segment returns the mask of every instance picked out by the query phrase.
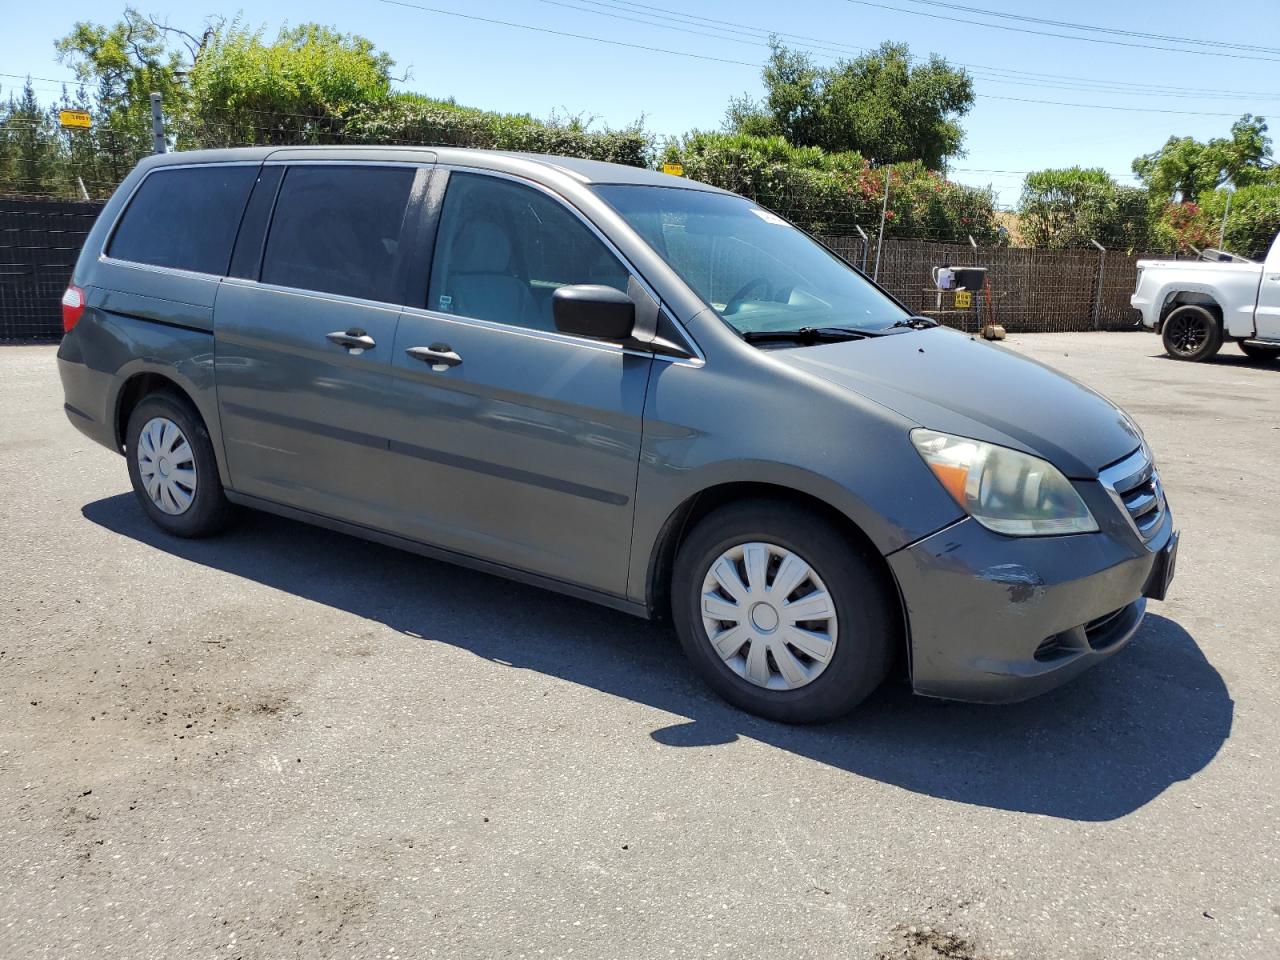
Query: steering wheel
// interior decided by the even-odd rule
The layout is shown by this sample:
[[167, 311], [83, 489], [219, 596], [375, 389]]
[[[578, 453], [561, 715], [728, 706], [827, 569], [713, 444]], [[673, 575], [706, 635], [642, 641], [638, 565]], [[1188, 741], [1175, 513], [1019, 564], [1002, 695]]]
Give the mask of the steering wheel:
[[739, 288], [727, 303], [724, 312], [726, 314], [732, 314], [737, 312], [752, 291], [761, 286], [765, 287], [765, 295], [764, 299], [768, 299], [771, 286], [767, 277], [760, 276], [752, 279]]

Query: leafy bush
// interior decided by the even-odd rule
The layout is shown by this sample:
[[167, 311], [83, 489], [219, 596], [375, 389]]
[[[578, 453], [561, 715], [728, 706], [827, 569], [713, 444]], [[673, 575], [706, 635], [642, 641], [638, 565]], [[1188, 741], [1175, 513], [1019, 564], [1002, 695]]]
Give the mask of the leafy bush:
[[647, 166], [651, 163], [652, 139], [638, 125], [618, 130], [593, 131], [580, 119], [539, 121], [528, 115], [502, 114], [461, 106], [451, 101], [433, 99], [417, 95], [404, 94], [362, 105], [350, 118], [345, 130], [347, 139], [368, 143], [416, 143], [553, 154], [599, 160], [638, 166]]
[[[759, 136], [741, 133], [696, 133], [668, 142], [663, 151], [663, 160], [682, 163], [686, 177], [736, 192], [782, 214], [804, 228], [815, 232], [844, 233], [861, 224], [868, 231], [878, 227], [884, 194], [885, 168], [874, 168], [860, 154], [852, 152], [827, 152], [817, 147], [795, 147], [780, 136]], [[982, 244], [996, 244], [1005, 236], [997, 227], [992, 193], [952, 183], [929, 171], [919, 161], [890, 166], [887, 230], [893, 235], [961, 242], [971, 235]]]
[[1205, 245], [1217, 246], [1224, 214], [1227, 215], [1224, 243], [1226, 248], [1238, 254], [1260, 260], [1264, 257], [1280, 229], [1280, 185], [1261, 184], [1239, 188], [1231, 195], [1229, 212], [1227, 208], [1227, 190], [1218, 190], [1203, 196], [1198, 208], [1198, 214], [1207, 238]]
[[1149, 194], [1144, 189], [1119, 186], [1105, 171], [1095, 168], [1072, 167], [1039, 171], [1027, 175], [1019, 203], [1020, 233], [1029, 246], [1051, 249], [1091, 248], [1094, 239], [1109, 249], [1145, 250], [1151, 243], [1149, 227]]

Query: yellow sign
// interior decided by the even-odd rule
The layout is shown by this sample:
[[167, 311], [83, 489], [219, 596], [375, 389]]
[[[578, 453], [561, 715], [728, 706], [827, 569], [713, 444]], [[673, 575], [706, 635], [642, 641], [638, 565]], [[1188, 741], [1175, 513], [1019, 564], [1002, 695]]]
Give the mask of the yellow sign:
[[59, 114], [61, 127], [89, 129], [91, 125], [91, 118], [89, 113], [82, 111], [62, 110]]
[[972, 291], [961, 290], [954, 293], [954, 308], [965, 310], [972, 308]]
[[666, 174], [676, 176], [683, 176], [683, 166], [679, 163], [664, 163], [661, 170]]

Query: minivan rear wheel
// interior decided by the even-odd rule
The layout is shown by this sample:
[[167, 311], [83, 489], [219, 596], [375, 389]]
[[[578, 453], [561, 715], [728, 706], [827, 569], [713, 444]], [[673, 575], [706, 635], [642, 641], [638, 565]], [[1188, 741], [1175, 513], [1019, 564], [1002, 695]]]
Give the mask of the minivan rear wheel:
[[886, 678], [900, 633], [900, 620], [888, 578], [869, 551], [840, 532], [831, 522], [793, 503], [758, 500], [729, 505], [708, 515], [691, 531], [678, 552], [672, 580], [673, 619], [686, 656], [711, 688], [736, 707], [774, 720], [799, 723], [828, 721], [848, 713]]
[[135, 494], [150, 519], [163, 530], [180, 537], [195, 538], [211, 535], [223, 529], [231, 517], [233, 508], [225, 496], [219, 477], [212, 442], [203, 421], [189, 403], [168, 393], [155, 393], [143, 398], [131, 412], [126, 431], [126, 452], [129, 474]]

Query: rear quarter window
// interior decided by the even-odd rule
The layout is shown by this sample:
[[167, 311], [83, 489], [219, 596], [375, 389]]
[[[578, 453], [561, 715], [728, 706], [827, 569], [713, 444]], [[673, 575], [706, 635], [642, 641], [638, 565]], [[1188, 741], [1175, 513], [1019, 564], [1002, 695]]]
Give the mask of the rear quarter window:
[[257, 165], [213, 165], [168, 170], [159, 168], [148, 175], [130, 201], [109, 244], [106, 255], [124, 261], [218, 275], [226, 274], [242, 213], [258, 171]]

